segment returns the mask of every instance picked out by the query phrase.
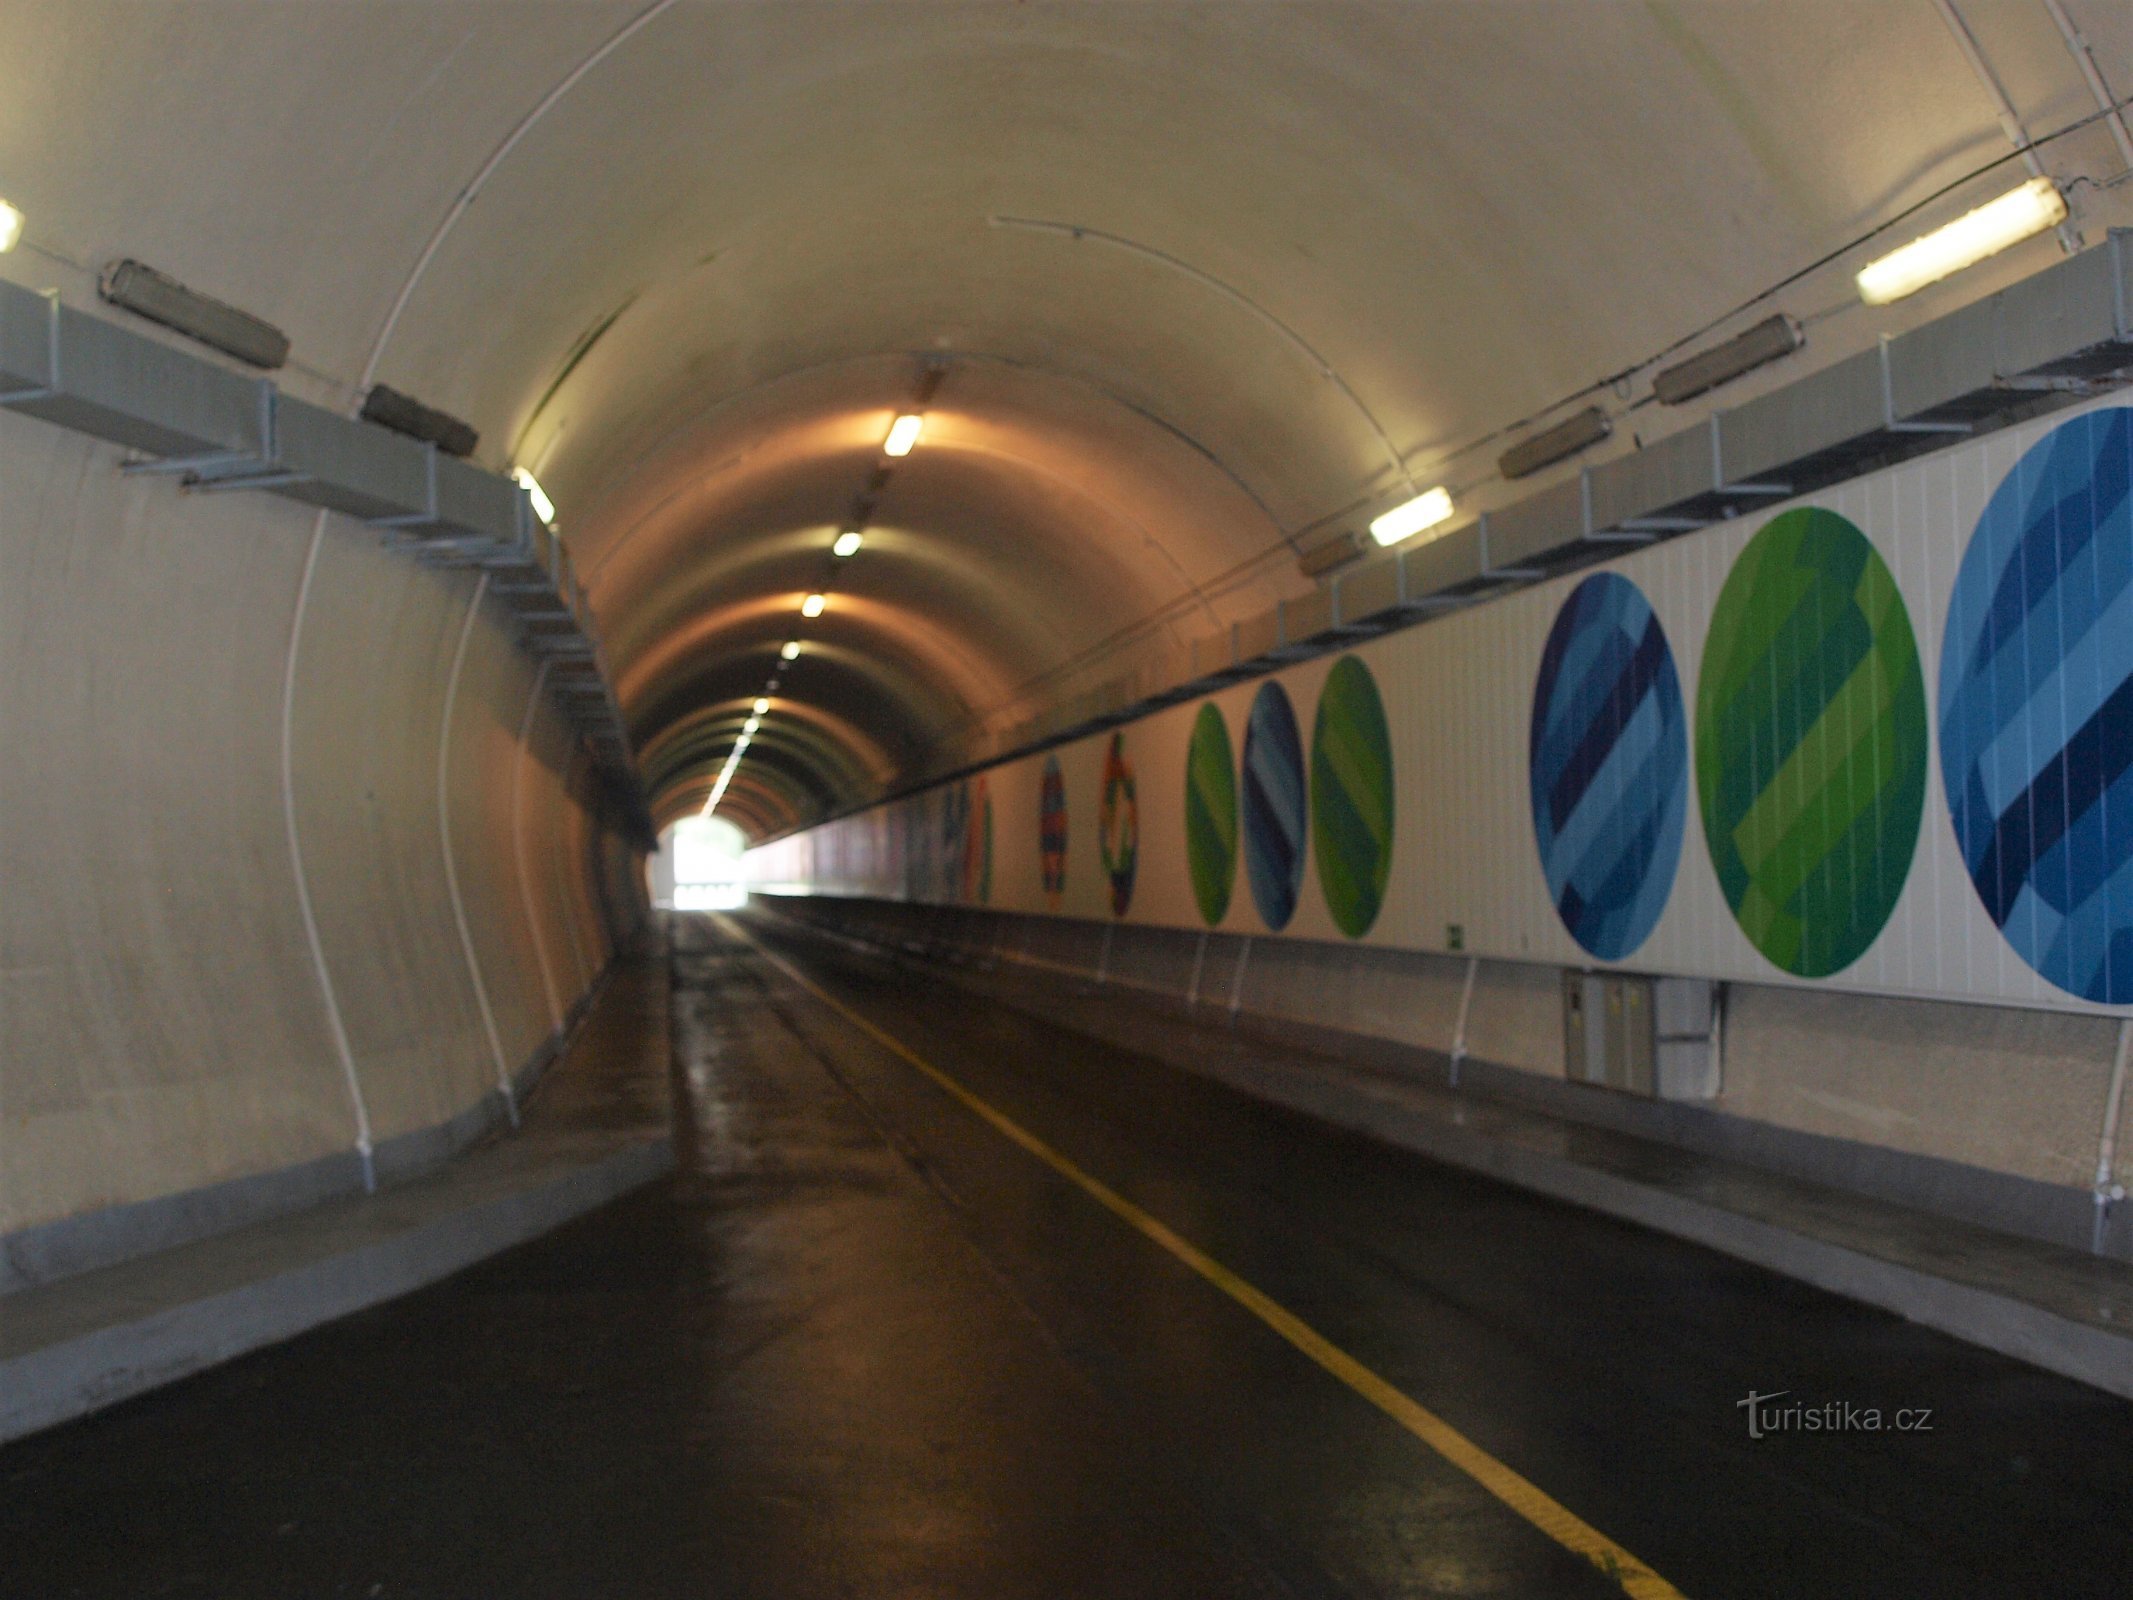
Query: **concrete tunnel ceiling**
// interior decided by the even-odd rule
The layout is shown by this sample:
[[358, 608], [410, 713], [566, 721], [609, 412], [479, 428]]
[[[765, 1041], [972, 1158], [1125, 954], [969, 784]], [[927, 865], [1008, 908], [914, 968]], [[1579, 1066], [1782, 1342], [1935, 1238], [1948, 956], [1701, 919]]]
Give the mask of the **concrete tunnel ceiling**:
[[[1786, 266], [1812, 262], [2012, 149], [1991, 97], [1935, 0], [1901, 4], [1160, 5], [456, 4], [131, 6], [74, 0], [0, 18], [12, 78], [0, 120], [39, 273], [135, 255], [280, 324], [296, 342], [290, 388], [347, 404], [373, 376], [473, 421], [486, 465], [531, 467], [557, 502], [662, 821], [699, 805], [786, 638], [806, 637], [723, 809], [760, 838], [896, 787], [957, 742], [1000, 729], [1114, 670], [1119, 649], [1157, 635], [1182, 643], [1307, 589], [1295, 553], [1414, 482], [1482, 485], [1498, 445], [1462, 451], [1727, 314]], [[2034, 0], [1963, 0], [1959, 12], [2030, 137], [2096, 111], [2052, 15]], [[1843, 257], [1780, 303], [1814, 321], [1818, 357], [1974, 296], [2056, 258], [2048, 236], [1899, 309], [1858, 311]], [[940, 369], [924, 442], [894, 470], [820, 620], [796, 613], [929, 366]], [[2102, 63], [2133, 63], [2133, 8], [2067, 0]], [[2055, 174], [2116, 172], [2102, 125], [2046, 147]], [[2020, 179], [2010, 165], [1920, 217], [1934, 223]]]

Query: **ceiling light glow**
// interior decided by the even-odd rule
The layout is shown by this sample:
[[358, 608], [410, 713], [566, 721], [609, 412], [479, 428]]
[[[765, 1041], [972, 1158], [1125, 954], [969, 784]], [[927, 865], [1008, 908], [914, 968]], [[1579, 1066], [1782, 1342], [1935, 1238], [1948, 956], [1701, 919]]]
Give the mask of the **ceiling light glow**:
[[900, 458], [908, 455], [918, 441], [924, 425], [924, 417], [916, 412], [897, 416], [883, 445], [884, 453], [891, 457]]
[[753, 704], [753, 712], [759, 716], [767, 712], [770, 708], [770, 700], [766, 697], [758, 697]]
[[20, 210], [4, 201], [0, 201], [0, 253], [12, 250], [20, 240], [24, 224], [24, 215]]
[[864, 538], [858, 529], [850, 529], [839, 533], [832, 547], [832, 554], [839, 558], [847, 558], [859, 551]]
[[512, 468], [510, 476], [526, 492], [533, 510], [543, 523], [552, 527], [556, 517], [555, 505], [534, 476], [529, 470], [521, 466]]
[[789, 662], [795, 660], [801, 652], [801, 643], [797, 640], [790, 640], [780, 650], [780, 659]]
[[1371, 534], [1380, 546], [1389, 546], [1447, 521], [1453, 514], [1453, 501], [1447, 488], [1438, 485], [1378, 516], [1369, 525]]
[[804, 617], [811, 619], [821, 616], [826, 607], [826, 596], [821, 593], [811, 593], [803, 601], [801, 612]]
[[1857, 289], [1864, 303], [1878, 305], [1896, 301], [2064, 221], [2069, 213], [2064, 197], [2052, 179], [2040, 176], [1865, 266], [1857, 275]]

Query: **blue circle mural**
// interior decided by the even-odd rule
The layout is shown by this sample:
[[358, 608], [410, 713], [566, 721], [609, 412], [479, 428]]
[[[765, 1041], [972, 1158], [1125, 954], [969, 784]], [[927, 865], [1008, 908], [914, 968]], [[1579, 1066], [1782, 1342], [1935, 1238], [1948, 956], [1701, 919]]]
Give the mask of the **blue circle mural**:
[[1995, 491], [1972, 537], [1953, 587], [1943, 645], [1939, 692], [1941, 771], [1958, 848], [1984, 908], [2019, 955], [2049, 982], [2088, 1001], [2133, 1004], [2133, 498], [2133, 409], [2114, 406], [2064, 422], [2027, 451]]
[[1605, 571], [1583, 580], [1566, 598], [1547, 639], [1535, 687], [1529, 741], [1530, 795], [1536, 842], [1551, 898], [1567, 931], [1585, 951], [1602, 960], [1620, 960], [1635, 951], [1652, 931], [1670, 894], [1685, 828], [1689, 761], [1684, 706], [1672, 654], [1652, 607], [1635, 583]]
[[1289, 697], [1279, 683], [1269, 680], [1257, 691], [1248, 716], [1243, 755], [1243, 827], [1248, 881], [1255, 908], [1270, 930], [1281, 931], [1292, 918], [1301, 888], [1305, 859], [1307, 793], [1299, 726]]

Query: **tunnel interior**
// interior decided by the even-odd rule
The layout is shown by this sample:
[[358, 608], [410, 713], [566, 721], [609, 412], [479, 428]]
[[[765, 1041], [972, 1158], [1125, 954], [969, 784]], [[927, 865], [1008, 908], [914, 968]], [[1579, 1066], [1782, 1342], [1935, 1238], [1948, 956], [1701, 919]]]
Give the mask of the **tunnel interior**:
[[[1977, 1399], [1976, 1497], [2027, 1418], [1993, 1386], [2034, 1359], [2072, 1442], [2116, 1449], [2132, 1384], [2125, 1107], [2133, 1029], [2133, 657], [2118, 643], [2132, 568], [2133, 8], [2100, 0], [1230, 4], [591, 0], [290, 6], [258, 0], [17, 0], [0, 20], [0, 1292], [25, 1311], [0, 1363], [35, 1360], [95, 1276], [510, 1163], [545, 1174], [589, 1127], [657, 1197], [542, 1261], [613, 1255], [629, 1317], [659, 1298], [647, 1236], [739, 1257], [782, 1228], [876, 1298], [870, 1361], [935, 1312], [874, 1271], [938, 1241], [901, 1209], [930, 1195], [958, 1216], [975, 1327], [1026, 1321], [1075, 1361], [1125, 1324], [1147, 1336], [1080, 1375], [1134, 1427], [1170, 1352], [1199, 1377], [1301, 1356], [1462, 1473], [1547, 1547], [1445, 1554], [1430, 1581], [1520, 1586], [1676, 1591], [1401, 1389], [1445, 1395], [1383, 1326], [1425, 1328], [1505, 1411], [1447, 1409], [1480, 1437], [1580, 1357], [1554, 1332], [1526, 1365], [1368, 1278], [1405, 1273], [1471, 1310], [1500, 1247], [1524, 1275], [1505, 1320], [1542, 1316], [1545, 1227], [1672, 1293], [1775, 1365], [1821, 1340]], [[1341, 1563], [1289, 1526], [1301, 1480], [1154, 1461], [1149, 1481], [1221, 1509], [1210, 1549], [1148, 1555], [1186, 1585], [1249, 1569], [1265, 1592], [1334, 1592]], [[1591, 1407], [1536, 1401], [1533, 1461], [1697, 1576], [1738, 1574], [1549, 1429], [1589, 1439], [1609, 1404], [1666, 1410], [1643, 1379]], [[1678, 1209], [1722, 1191], [1807, 1229], [1841, 1214], [1891, 1259], [1854, 1275], [1832, 1230], [1812, 1271], [1695, 1235]], [[2051, 1457], [2025, 1502], [2024, 1582], [2062, 1537], [2099, 1571], [2123, 1551], [2065, 1505], [2122, 1486]], [[1394, 1205], [1481, 1221], [1455, 1263], [1361, 1244], [1343, 1170]], [[778, 1168], [769, 1127], [792, 1137], [794, 1194], [862, 1173], [852, 1253], [744, 1178]], [[1847, 1529], [1844, 1560], [1783, 1567], [1785, 1583], [1852, 1569], [1925, 1594], [1960, 1562]], [[1485, 1188], [1545, 1144], [1663, 1195], [1609, 1212], [1589, 1174], [1530, 1181], [1574, 1222]], [[1052, 1268], [1101, 1260], [1062, 1194], [1170, 1255], [1068, 1293]], [[1577, 807], [1599, 772], [1653, 811], [1622, 855], [1653, 893], [1592, 865], [1618, 839]], [[1988, 1370], [1931, 1342], [2027, 1273]], [[1638, 1366], [1623, 1327], [1668, 1342], [1580, 1268], [1610, 1383]], [[345, 1347], [374, 1376], [415, 1321], [487, 1293], [458, 1279]], [[1322, 1396], [1296, 1413], [1333, 1477], [1371, 1496]], [[1924, 1520], [1933, 1496], [1878, 1459], [1861, 1494]], [[1027, 1238], [968, 1221], [1012, 1152], [1038, 1164], [999, 1187]], [[41, 1430], [145, 1379], [67, 1379]], [[1247, 1340], [1163, 1276], [1181, 1269], [1257, 1321]], [[1782, 1274], [1938, 1329], [1893, 1334]], [[1679, 754], [1623, 782], [1609, 754], [1645, 737]], [[1340, 1287], [1283, 1251], [1338, 1234]], [[1639, 1423], [1657, 1458], [1693, 1475], [1698, 1451]], [[647, 1403], [645, 1460], [689, 1457]], [[1708, 1359], [1698, 1403], [1760, 1376]], [[1792, 1537], [1823, 1503], [1803, 1489], [1771, 1526]], [[647, 1361], [717, 1345], [663, 1326]], [[935, 1396], [978, 1376], [929, 1353]], [[1083, 1418], [1062, 1449], [1118, 1447]]]

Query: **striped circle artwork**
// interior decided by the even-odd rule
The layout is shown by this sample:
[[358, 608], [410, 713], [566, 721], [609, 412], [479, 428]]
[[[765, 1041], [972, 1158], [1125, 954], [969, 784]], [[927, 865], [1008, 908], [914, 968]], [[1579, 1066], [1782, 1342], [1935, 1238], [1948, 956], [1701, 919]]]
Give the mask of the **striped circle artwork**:
[[1546, 642], [1534, 694], [1529, 741], [1529, 784], [1535, 836], [1550, 896], [1567, 931], [1585, 951], [1602, 960], [1620, 960], [1635, 951], [1653, 930], [1670, 894], [1685, 828], [1688, 756], [1685, 714], [1673, 657], [1657, 618], [1641, 589], [1619, 574], [1604, 572], [1583, 580], [1565, 600]]
[[1242, 797], [1244, 853], [1251, 896], [1261, 918], [1273, 932], [1285, 928], [1294, 912], [1301, 887], [1305, 863], [1306, 789], [1300, 733], [1289, 696], [1280, 684], [1270, 679], [1259, 688], [1249, 712], [1244, 743]]
[[1124, 917], [1130, 905], [1136, 877], [1138, 850], [1138, 817], [1135, 775], [1126, 757], [1123, 732], [1113, 734], [1104, 763], [1098, 821], [1100, 859], [1109, 887], [1113, 916]]
[[1064, 777], [1056, 754], [1046, 758], [1041, 776], [1039, 792], [1039, 856], [1041, 887], [1049, 908], [1056, 910], [1060, 905], [1065, 886], [1068, 838], [1068, 823]]
[[1211, 926], [1220, 922], [1227, 911], [1234, 885], [1238, 839], [1238, 799], [1232, 746], [1223, 714], [1213, 702], [1203, 703], [1195, 719], [1186, 757], [1185, 828], [1189, 876], [1201, 916]]
[[1394, 779], [1387, 720], [1374, 678], [1359, 658], [1349, 655], [1336, 660], [1321, 691], [1314, 727], [1310, 787], [1314, 851], [1321, 887], [1332, 920], [1351, 939], [1367, 932], [1380, 911], [1390, 875], [1394, 818]]
[[1857, 526], [1826, 508], [1802, 508], [1773, 517], [1742, 549], [1714, 606], [1696, 697], [1696, 774], [1706, 841], [1721, 889], [1747, 939], [1777, 968], [1801, 977], [1825, 977], [1855, 962], [1876, 939], [1896, 904], [1916, 848], [1926, 779], [1928, 724], [1918, 653], [1905, 605], [1886, 566]]
[[1958, 849], [1985, 910], [2021, 958], [2053, 985], [2088, 1000], [2113, 1005], [2133, 1004], [2133, 496], [2133, 409], [2113, 407], [2087, 413], [2055, 428], [2021, 457], [1987, 504], [1956, 576], [1943, 642], [1938, 696], [1942, 777]]

